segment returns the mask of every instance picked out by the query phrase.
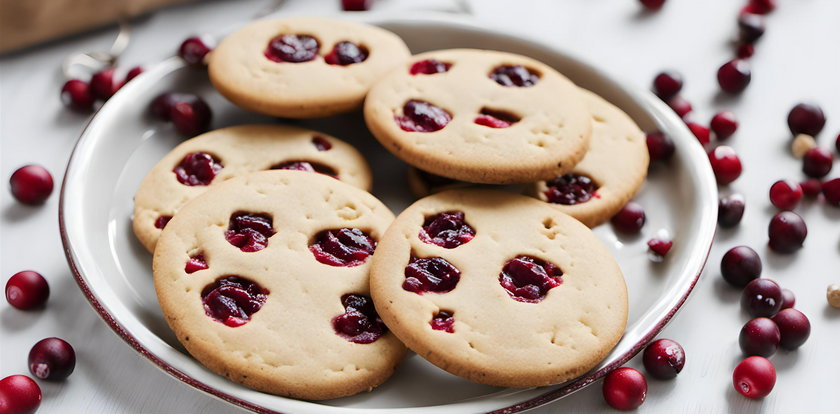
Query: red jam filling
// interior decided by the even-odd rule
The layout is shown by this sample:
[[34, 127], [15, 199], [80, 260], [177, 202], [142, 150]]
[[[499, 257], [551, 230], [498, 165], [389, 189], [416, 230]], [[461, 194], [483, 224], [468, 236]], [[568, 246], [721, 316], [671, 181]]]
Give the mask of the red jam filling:
[[188, 153], [183, 159], [173, 170], [178, 181], [182, 184], [189, 186], [205, 186], [210, 184], [214, 178], [223, 167], [220, 161], [208, 153], [202, 152]]
[[453, 314], [449, 312], [445, 311], [441, 311], [437, 314], [436, 314], [430, 322], [432, 329], [437, 330], [441, 330], [450, 333], [454, 333], [454, 327], [453, 327], [455, 320]]
[[583, 203], [590, 200], [593, 196], [597, 197], [596, 191], [598, 187], [592, 179], [586, 176], [577, 174], [570, 173], [557, 177], [552, 180], [547, 182], [547, 189], [544, 194], [549, 202], [558, 204], [569, 205], [573, 205]]
[[226, 240], [231, 244], [239, 248], [244, 252], [255, 252], [263, 249], [267, 246], [269, 237], [275, 234], [272, 218], [269, 215], [239, 212], [231, 216], [228, 229], [225, 233]]
[[410, 263], [405, 268], [405, 274], [406, 278], [402, 286], [404, 290], [410, 291], [419, 294], [426, 292], [435, 292], [439, 293], [448, 292], [455, 288], [460, 278], [460, 271], [450, 263], [441, 257], [423, 258], [411, 257]]
[[372, 343], [387, 332], [387, 328], [378, 315], [371, 299], [367, 296], [356, 294], [350, 294], [342, 296], [342, 303], [345, 308], [345, 313], [335, 317], [332, 322], [336, 333], [351, 342], [362, 344]]
[[543, 300], [548, 291], [562, 283], [562, 272], [557, 266], [543, 260], [528, 256], [519, 256], [506, 263], [501, 272], [499, 279], [501, 285], [513, 299], [522, 302], [537, 303]]
[[318, 262], [332, 266], [347, 267], [353, 267], [363, 264], [374, 252], [377, 243], [370, 236], [359, 229], [351, 228], [338, 229], [322, 231], [315, 237], [315, 241], [309, 248]]
[[418, 236], [420, 240], [426, 243], [433, 244], [449, 249], [457, 247], [468, 242], [474, 238], [475, 234], [475, 230], [465, 222], [465, 213], [461, 211], [454, 211], [452, 212], [445, 212], [426, 218], [422, 228]]
[[428, 102], [411, 99], [403, 106], [403, 115], [395, 115], [395, 120], [402, 130], [410, 132], [433, 132], [443, 129], [452, 119], [451, 115], [443, 109]]
[[206, 314], [212, 318], [230, 327], [238, 327], [250, 321], [252, 315], [261, 309], [267, 298], [269, 292], [254, 282], [238, 276], [226, 276], [207, 286], [202, 292], [202, 301]]

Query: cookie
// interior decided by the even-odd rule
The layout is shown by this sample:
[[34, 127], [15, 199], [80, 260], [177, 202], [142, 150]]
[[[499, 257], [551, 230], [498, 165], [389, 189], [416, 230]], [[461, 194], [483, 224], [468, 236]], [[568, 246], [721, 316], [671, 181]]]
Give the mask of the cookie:
[[153, 261], [155, 289], [166, 320], [188, 352], [212, 371], [251, 388], [278, 395], [315, 400], [335, 398], [369, 390], [386, 380], [404, 356], [405, 348], [380, 320], [369, 298], [369, 270], [375, 245], [394, 217], [390, 211], [369, 193], [325, 176], [294, 171], [263, 171], [234, 178], [218, 185], [184, 206], [163, 231]]
[[227, 36], [208, 57], [208, 71], [211, 82], [220, 93], [235, 104], [248, 110], [269, 115], [290, 118], [305, 118], [322, 117], [349, 111], [360, 107], [370, 87], [387, 72], [405, 61], [410, 55], [408, 48], [398, 36], [381, 28], [358, 23], [318, 17], [297, 17], [256, 21]]
[[166, 155], [146, 176], [139, 187], [134, 199], [133, 229], [136, 236], [148, 251], [152, 252], [163, 227], [182, 206], [208, 189], [235, 176], [251, 172], [275, 168], [307, 170], [320, 172], [366, 190], [371, 189], [372, 179], [370, 168], [361, 154], [352, 146], [336, 138], [314, 131], [297, 127], [277, 125], [242, 125], [212, 131], [183, 142]]
[[419, 200], [399, 215], [379, 242], [371, 271], [371, 293], [382, 320], [410, 349], [444, 370], [476, 382], [497, 386], [528, 387], [560, 383], [584, 374], [604, 358], [622, 336], [626, 324], [628, 307], [626, 287], [621, 271], [609, 252], [585, 225], [534, 198], [499, 191], [467, 189], [442, 192]]
[[586, 152], [591, 131], [590, 116], [578, 88], [565, 77], [545, 64], [520, 55], [486, 50], [453, 49], [429, 52], [415, 56], [408, 63], [393, 71], [371, 89], [365, 102], [364, 115], [368, 127], [375, 137], [391, 152], [410, 165], [441, 176], [468, 182], [491, 184], [524, 183], [547, 179], [570, 171]]
[[531, 185], [529, 193], [550, 204], [559, 210], [574, 217], [591, 228], [608, 220], [633, 198], [644, 182], [648, 172], [649, 158], [645, 135], [628, 115], [621, 110], [594, 93], [582, 89], [584, 98], [592, 115], [593, 130], [589, 150], [584, 158], [571, 172], [548, 181], [541, 181]]
[[407, 172], [407, 182], [410, 190], [413, 195], [418, 198], [424, 197], [430, 194], [451, 189], [455, 189], [468, 187], [474, 184], [455, 180], [440, 176], [409, 166]]

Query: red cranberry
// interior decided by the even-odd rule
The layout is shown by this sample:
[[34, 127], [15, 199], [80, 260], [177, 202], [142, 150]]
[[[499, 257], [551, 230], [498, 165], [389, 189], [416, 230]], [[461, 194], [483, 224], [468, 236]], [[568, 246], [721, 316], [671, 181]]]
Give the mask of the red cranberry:
[[644, 225], [646, 221], [646, 216], [642, 207], [638, 204], [634, 202], [628, 202], [618, 213], [611, 218], [611, 222], [614, 228], [620, 232], [627, 233], [638, 233]]
[[561, 284], [563, 272], [555, 265], [549, 262], [529, 256], [518, 256], [505, 264], [499, 277], [500, 284], [513, 299], [521, 302], [536, 303], [542, 301], [549, 290]]
[[212, 318], [230, 327], [242, 326], [251, 319], [251, 315], [260, 310], [267, 298], [269, 291], [263, 288], [254, 282], [238, 276], [226, 276], [218, 279], [204, 288], [201, 294], [205, 313]]
[[605, 377], [602, 390], [605, 401], [612, 407], [619, 410], [633, 410], [639, 407], [645, 401], [647, 390], [647, 383], [643, 374], [635, 369], [627, 367], [622, 367], [611, 372]]
[[337, 65], [344, 66], [364, 62], [368, 57], [368, 50], [364, 47], [348, 41], [343, 41], [336, 44], [331, 52], [325, 56], [325, 62], [331, 65]]
[[11, 414], [32, 414], [36, 412], [41, 402], [42, 396], [41, 390], [37, 383], [30, 378], [24, 375], [11, 375], [0, 380], [0, 412]]
[[165, 227], [172, 218], [172, 216], [162, 215], [155, 220], [154, 225], [156, 228], [161, 229], [165, 228]]
[[794, 293], [791, 290], [783, 288], [782, 291], [782, 302], [781, 309], [793, 308], [796, 301]]
[[799, 184], [802, 190], [804, 195], [812, 198], [818, 196], [822, 190], [822, 183], [819, 179], [815, 178], [810, 178]]
[[790, 180], [779, 180], [772, 185], [769, 192], [770, 201], [773, 205], [782, 210], [793, 210], [799, 203], [803, 195], [803, 190], [799, 184]]
[[312, 140], [313, 145], [315, 146], [318, 151], [327, 151], [331, 149], [332, 145], [328, 140], [324, 138], [319, 136], [315, 136]]
[[761, 38], [765, 31], [765, 23], [764, 18], [762, 15], [750, 13], [743, 13], [738, 16], [739, 39], [742, 43], [749, 44], [755, 43], [760, 38]]
[[441, 311], [436, 314], [430, 322], [432, 329], [437, 330], [441, 330], [450, 333], [454, 333], [454, 327], [453, 327], [455, 320], [453, 314], [450, 312], [445, 311]]
[[500, 111], [484, 108], [481, 111], [479, 116], [475, 118], [474, 122], [477, 124], [493, 128], [505, 128], [509, 127], [520, 120], [520, 118], [510, 113], [504, 111]]
[[642, 5], [646, 8], [650, 10], [659, 10], [664, 5], [665, 1], [666, 0], [639, 0]]
[[374, 0], [341, 0], [342, 8], [345, 11], [365, 11], [370, 9]]
[[776, 7], [775, 0], [749, 0], [748, 4], [742, 9], [742, 13], [747, 13], [758, 14], [762, 15], [767, 14], [773, 11]]
[[810, 335], [810, 323], [807, 317], [801, 312], [792, 308], [788, 308], [781, 311], [774, 316], [771, 320], [778, 326], [781, 336], [781, 347], [789, 350], [793, 350], [798, 348], [806, 342]]
[[804, 154], [803, 159], [802, 171], [809, 177], [818, 178], [825, 177], [831, 171], [833, 163], [833, 154], [828, 149], [821, 147], [815, 147], [810, 149]]
[[668, 99], [678, 94], [682, 90], [683, 84], [682, 76], [678, 73], [673, 71], [665, 71], [660, 73], [654, 78], [653, 87], [655, 94], [663, 100]]
[[244, 252], [255, 252], [263, 249], [267, 247], [269, 238], [276, 233], [273, 227], [273, 220], [269, 215], [240, 212], [232, 215], [229, 222], [229, 227], [225, 234], [225, 238], [230, 244], [239, 248]]
[[769, 357], [777, 351], [780, 341], [779, 327], [770, 319], [766, 317], [757, 317], [746, 323], [741, 330], [739, 336], [739, 344], [742, 351], [745, 355], [750, 356], [755, 355], [765, 357]]
[[185, 271], [187, 274], [191, 274], [197, 271], [208, 269], [209, 267], [203, 254], [198, 254], [190, 257], [185, 266]]
[[755, 48], [753, 44], [740, 44], [737, 48], [736, 52], [736, 56], [741, 59], [745, 59], [749, 58], [753, 56], [755, 52]]
[[411, 66], [409, 71], [411, 75], [424, 74], [428, 75], [446, 72], [452, 67], [451, 63], [447, 63], [443, 62], [433, 59], [427, 59], [420, 61], [416, 62]]
[[191, 102], [199, 98], [193, 94], [175, 93], [164, 93], [159, 95], [150, 103], [149, 108], [152, 114], [159, 119], [165, 121], [171, 121], [170, 114], [174, 105], [179, 102]]
[[568, 205], [580, 204], [589, 201], [593, 196], [597, 197], [596, 191], [598, 187], [594, 181], [588, 176], [571, 173], [557, 177], [546, 183], [547, 188], [544, 194], [548, 202], [557, 204]]
[[214, 45], [211, 39], [203, 36], [199, 37], [197, 36], [188, 38], [182, 42], [178, 50], [178, 55], [190, 65], [195, 65], [203, 63], [204, 57], [212, 50]]
[[194, 102], [177, 102], [171, 108], [169, 116], [174, 125], [176, 130], [183, 136], [191, 137], [207, 131], [212, 117], [212, 113], [210, 107], [201, 98], [197, 98]]
[[710, 143], [710, 129], [698, 123], [692, 122], [687, 122], [686, 124], [689, 129], [694, 135], [701, 144], [705, 146]]
[[115, 92], [117, 88], [114, 79], [115, 67], [109, 67], [94, 74], [92, 77], [89, 85], [91, 94], [95, 99], [108, 100]]
[[419, 294], [426, 292], [435, 292], [439, 293], [448, 292], [455, 288], [460, 278], [460, 271], [453, 265], [441, 257], [423, 258], [419, 258], [412, 256], [410, 262], [405, 268], [405, 273], [406, 279], [402, 285], [403, 289], [409, 291]]
[[746, 285], [742, 293], [741, 302], [741, 307], [753, 317], [772, 317], [780, 310], [782, 302], [782, 294], [780, 286], [773, 280], [765, 278], [759, 278], [751, 281]]
[[668, 136], [658, 131], [657, 131], [646, 134], [646, 142], [651, 161], [667, 161], [672, 157], [675, 151], [675, 146], [672, 139]]
[[318, 40], [311, 36], [307, 35], [301, 35], [287, 34], [278, 36], [272, 39], [264, 53], [267, 58], [276, 62], [284, 62], [297, 63], [310, 61], [315, 59], [318, 55], [320, 46]]
[[6, 282], [5, 292], [6, 298], [9, 304], [18, 309], [23, 310], [30, 310], [43, 307], [48, 299], [50, 292], [49, 286], [45, 278], [37, 272], [26, 270], [15, 274]]
[[790, 112], [787, 119], [788, 125], [793, 135], [805, 134], [815, 136], [822, 130], [826, 122], [826, 118], [822, 110], [818, 105], [807, 103], [800, 103], [793, 107]]
[[674, 110], [680, 118], [684, 118], [693, 110], [691, 103], [685, 99], [678, 95], [677, 95], [667, 100], [667, 103], [672, 110]]
[[89, 84], [80, 80], [72, 79], [74, 80], [69, 80], [63, 85], [60, 96], [63, 104], [72, 109], [85, 112], [92, 110], [95, 99], [91, 93]]
[[426, 101], [414, 100], [410, 100], [403, 106], [403, 115], [395, 115], [395, 120], [404, 131], [415, 132], [433, 132], [444, 128], [452, 119], [451, 115], [445, 110]]
[[220, 160], [207, 153], [201, 152], [195, 152], [193, 153], [188, 153], [178, 165], [173, 170], [177, 179], [181, 184], [189, 186], [208, 186], [223, 167]]
[[679, 343], [669, 339], [658, 339], [646, 347], [643, 354], [643, 361], [646, 371], [655, 378], [660, 379], [671, 379], [676, 377], [683, 369], [685, 362], [685, 354], [683, 349]]
[[747, 87], [751, 79], [751, 73], [750, 64], [745, 59], [735, 59], [726, 63], [719, 68], [717, 76], [719, 85], [723, 91], [730, 93], [740, 93]]
[[28, 357], [29, 369], [32, 374], [40, 379], [51, 380], [62, 380], [68, 377], [73, 372], [76, 361], [75, 351], [71, 345], [60, 338], [52, 337], [41, 340], [32, 347]]
[[511, 87], [529, 87], [535, 85], [539, 79], [539, 74], [521, 65], [504, 65], [495, 68], [489, 75], [489, 77], [502, 86]]
[[723, 111], [714, 115], [710, 123], [711, 130], [715, 133], [716, 138], [719, 140], [725, 140], [736, 132], [738, 125], [737, 119], [732, 111]]
[[761, 275], [762, 269], [762, 263], [759, 255], [752, 249], [746, 246], [738, 246], [729, 250], [723, 257], [721, 261], [721, 272], [724, 279], [733, 286], [739, 287], [743, 287]]
[[796, 213], [789, 211], [777, 213], [771, 220], [768, 230], [770, 248], [778, 253], [792, 253], [801, 248], [807, 235], [807, 228], [803, 219]]
[[723, 197], [719, 200], [718, 223], [721, 227], [728, 228], [734, 227], [740, 223], [744, 213], [745, 207], [745, 200], [743, 196], [736, 193]]
[[9, 181], [12, 195], [21, 203], [29, 205], [39, 205], [44, 203], [50, 195], [53, 189], [53, 180], [51, 175], [45, 168], [38, 165], [30, 164], [19, 168], [12, 174]]
[[461, 211], [454, 211], [441, 213], [426, 218], [418, 236], [421, 241], [450, 249], [457, 247], [470, 241], [475, 237], [475, 231], [465, 220], [465, 214]]
[[348, 267], [352, 267], [360, 265], [366, 262], [369, 256], [373, 255], [377, 243], [371, 236], [359, 229], [353, 228], [340, 228], [342, 229], [325, 230], [316, 235], [314, 243], [309, 248], [317, 261], [321, 263], [333, 266]]
[[337, 316], [333, 319], [333, 327], [338, 334], [351, 342], [361, 344], [368, 344], [375, 341], [387, 332], [387, 328], [377, 313], [371, 299], [367, 296], [356, 294], [347, 294], [342, 297], [342, 304], [345, 308], [345, 313], [341, 315]]
[[293, 170], [294, 171], [313, 172], [322, 174], [337, 178], [338, 173], [332, 168], [323, 164], [309, 161], [290, 161], [272, 166], [271, 169]]
[[126, 75], [125, 82], [129, 82], [130, 81], [141, 74], [146, 70], [143, 66], [136, 66], [129, 70]]
[[762, 398], [768, 395], [772, 390], [776, 381], [776, 370], [770, 361], [763, 357], [759, 356], [750, 356], [739, 363], [733, 372], [733, 385], [738, 392], [748, 398]]
[[736, 180], [742, 174], [742, 165], [740, 159], [732, 148], [727, 146], [718, 146], [708, 153], [710, 162], [714, 173], [718, 183], [724, 185], [728, 184]]
[[827, 203], [837, 206], [840, 206], [840, 178], [836, 178], [822, 183], [822, 192], [824, 196]]
[[673, 241], [656, 238], [653, 238], [648, 241], [649, 250], [658, 256], [663, 257], [669, 252], [673, 245]]
[[840, 135], [839, 133], [835, 141], [835, 146], [839, 154], [840, 152]]

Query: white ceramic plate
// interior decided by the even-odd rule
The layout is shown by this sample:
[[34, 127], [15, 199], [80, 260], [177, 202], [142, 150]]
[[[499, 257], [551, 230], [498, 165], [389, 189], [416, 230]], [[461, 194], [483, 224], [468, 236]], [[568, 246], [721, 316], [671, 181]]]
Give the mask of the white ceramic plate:
[[[648, 220], [641, 236], [629, 238], [615, 235], [608, 224], [594, 229], [597, 235], [614, 254], [625, 275], [629, 291], [630, 318], [623, 339], [600, 365], [583, 377], [557, 386], [526, 389], [507, 389], [478, 385], [451, 375], [412, 355], [399, 367], [394, 377], [372, 392], [346, 398], [315, 403], [274, 396], [245, 388], [207, 370], [186, 353], [166, 324], [158, 306], [152, 282], [151, 257], [135, 239], [131, 229], [132, 197], [144, 175], [161, 157], [182, 140], [170, 125], [153, 120], [147, 113], [148, 102], [164, 91], [188, 91], [204, 96], [214, 111], [213, 128], [253, 122], [274, 122], [278, 120], [244, 112], [226, 101], [212, 89], [202, 68], [185, 68], [179, 59], [168, 59], [128, 84], [103, 106], [82, 134], [69, 163], [61, 192], [60, 224], [66, 255], [80, 287], [97, 312], [129, 345], [167, 373], [196, 388], [237, 405], [259, 412], [352, 413], [377, 409], [391, 413], [423, 410], [445, 413], [501, 411], [516, 412], [542, 405], [578, 390], [630, 359], [665, 326], [689, 295], [704, 266], [715, 232], [717, 195], [716, 185], [704, 151], [681, 121], [651, 93], [627, 88], [578, 60], [546, 44], [483, 27], [446, 15], [394, 18], [366, 14], [363, 19], [399, 34], [415, 53], [443, 48], [464, 47], [504, 50], [531, 56], [560, 70], [579, 85], [598, 93], [630, 114], [644, 130], [663, 129], [674, 139], [678, 151], [669, 164], [654, 167], [646, 184], [636, 198], [646, 209]], [[374, 193], [397, 213], [412, 201], [405, 182], [405, 165], [385, 151], [366, 130], [360, 112], [324, 119], [293, 122], [345, 139], [363, 150], [375, 173]], [[652, 263], [647, 256], [645, 241], [657, 235], [666, 235], [674, 239], [674, 246], [664, 263]]]

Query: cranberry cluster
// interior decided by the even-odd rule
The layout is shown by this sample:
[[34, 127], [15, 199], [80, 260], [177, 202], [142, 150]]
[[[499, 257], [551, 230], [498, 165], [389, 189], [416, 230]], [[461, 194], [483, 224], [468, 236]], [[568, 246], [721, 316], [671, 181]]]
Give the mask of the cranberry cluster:
[[751, 80], [751, 66], [748, 59], [755, 53], [755, 46], [758, 40], [764, 35], [766, 28], [764, 16], [776, 8], [774, 0], [748, 0], [747, 4], [742, 8], [737, 19], [738, 35], [735, 42], [736, 54], [735, 58], [725, 63], [718, 69], [717, 80], [722, 91], [733, 94], [737, 94], [745, 90]]
[[[299, 34], [282, 34], [271, 39], [264, 53], [265, 57], [273, 62], [284, 63], [301, 63], [315, 60], [318, 56], [320, 49], [320, 43], [314, 36]], [[345, 66], [363, 62], [368, 58], [369, 52], [365, 46], [347, 41], [342, 41], [335, 44], [330, 52], [324, 56], [324, 61], [330, 65]]]
[[[647, 390], [647, 382], [643, 373], [633, 368], [623, 367], [610, 372], [604, 379], [602, 390], [605, 401], [614, 408], [621, 410], [633, 410], [642, 405], [646, 398]], [[663, 338], [652, 342], [645, 349], [643, 353], [643, 364], [648, 374], [659, 380], [667, 380], [675, 378], [682, 370], [685, 364], [685, 352], [681, 345], [675, 341]]]
[[191, 137], [207, 131], [209, 128], [212, 117], [212, 112], [208, 104], [200, 97], [196, 95], [188, 93], [183, 93], [167, 92], [156, 97], [150, 104], [149, 109], [153, 116], [162, 121], [172, 122], [176, 130], [182, 135], [187, 137]]
[[136, 66], [128, 71], [122, 81], [115, 79], [116, 67], [108, 67], [94, 74], [91, 78], [89, 82], [77, 79], [68, 80], [63, 86], [61, 92], [61, 99], [65, 106], [78, 111], [85, 112], [91, 112], [97, 100], [106, 101], [125, 84], [143, 72], [144, 68], [141, 66]]

